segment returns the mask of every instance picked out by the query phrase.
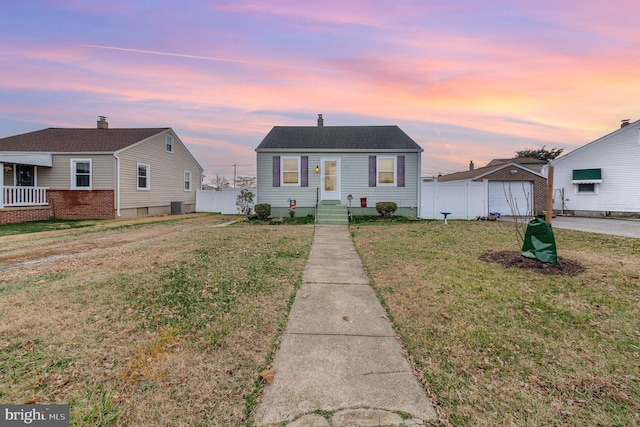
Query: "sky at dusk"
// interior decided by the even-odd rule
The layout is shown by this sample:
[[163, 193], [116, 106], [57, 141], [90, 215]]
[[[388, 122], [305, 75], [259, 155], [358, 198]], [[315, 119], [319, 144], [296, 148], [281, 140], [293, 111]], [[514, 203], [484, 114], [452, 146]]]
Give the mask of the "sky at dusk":
[[239, 176], [255, 176], [255, 148], [273, 126], [315, 126], [317, 114], [323, 113], [325, 125], [397, 125], [423, 147], [422, 176], [466, 170], [471, 159], [479, 168], [494, 158], [508, 158], [524, 148], [564, 148], [566, 153], [619, 128], [621, 119], [640, 119], [640, 1], [562, 0], [330, 0], [261, 1], [81, 0], [1, 0], [0, 9], [0, 138], [50, 127], [95, 127], [99, 115], [107, 116], [110, 128], [172, 127], [206, 171], [206, 181], [217, 174], [232, 179], [234, 163]]

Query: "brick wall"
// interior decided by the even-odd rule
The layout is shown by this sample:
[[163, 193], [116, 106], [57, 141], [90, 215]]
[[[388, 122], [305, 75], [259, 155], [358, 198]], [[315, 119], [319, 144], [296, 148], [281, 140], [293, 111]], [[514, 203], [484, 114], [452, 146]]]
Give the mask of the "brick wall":
[[55, 218], [64, 219], [115, 219], [114, 198], [114, 190], [48, 190], [49, 205], [52, 207]]
[[53, 211], [49, 205], [45, 207], [36, 207], [14, 208], [6, 208], [0, 210], [0, 224], [7, 224], [49, 219], [53, 217]]
[[[534, 214], [539, 214], [546, 209], [547, 180], [543, 177], [519, 168], [506, 167], [488, 175], [482, 177], [482, 179], [487, 179], [491, 181], [508, 181], [519, 182], [524, 181], [533, 182], [533, 194]], [[510, 169], [516, 169], [519, 171], [515, 174], [510, 174]]]

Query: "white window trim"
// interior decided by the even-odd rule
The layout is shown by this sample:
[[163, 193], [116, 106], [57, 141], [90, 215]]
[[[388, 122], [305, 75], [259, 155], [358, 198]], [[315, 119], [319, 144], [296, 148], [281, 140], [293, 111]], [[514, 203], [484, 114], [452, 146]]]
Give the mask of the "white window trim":
[[[174, 139], [172, 135], [166, 134], [165, 137], [165, 151], [168, 153], [174, 153]], [[170, 149], [167, 149], [168, 146], [170, 146]]]
[[583, 191], [584, 192], [579, 191], [579, 187], [580, 183], [574, 183], [574, 187], [575, 189], [574, 194], [577, 195], [594, 195], [598, 194], [599, 188], [599, 183], [595, 182], [591, 182], [587, 183], [581, 183], [584, 184], [594, 184], [594, 190], [593, 192], [589, 192]]
[[[70, 161], [70, 189], [75, 190], [92, 190], [93, 180], [92, 158], [71, 158]], [[77, 163], [86, 163], [87, 161], [89, 164], [89, 186], [76, 186], [77, 181], [76, 166]]]
[[[281, 157], [280, 162], [281, 160], [280, 171], [280, 180], [281, 186], [297, 187], [301, 187], [301, 156], [290, 156], [288, 157]], [[284, 176], [285, 171], [284, 166], [284, 162], [288, 159], [297, 159], [297, 165], [298, 183], [285, 183]]]
[[[145, 191], [149, 191], [151, 190], [150, 179], [150, 166], [149, 164], [139, 163], [138, 161], [136, 168], [136, 186], [137, 190]], [[147, 182], [147, 186], [145, 187], [140, 187], [139, 184], [139, 179], [140, 177], [138, 173], [140, 167], [145, 167], [147, 172], [147, 177], [146, 175]]]
[[[377, 186], [396, 187], [397, 185], [397, 156], [377, 156], [376, 159], [377, 164], [376, 165], [376, 182]], [[393, 177], [393, 183], [381, 183], [379, 178], [381, 170], [380, 165], [380, 159], [392, 159], [394, 164]]]
[[[192, 172], [185, 169], [184, 173], [184, 177], [183, 188], [185, 192], [191, 192], [193, 187]], [[186, 185], [188, 181], [189, 185], [189, 187], [187, 190]]]

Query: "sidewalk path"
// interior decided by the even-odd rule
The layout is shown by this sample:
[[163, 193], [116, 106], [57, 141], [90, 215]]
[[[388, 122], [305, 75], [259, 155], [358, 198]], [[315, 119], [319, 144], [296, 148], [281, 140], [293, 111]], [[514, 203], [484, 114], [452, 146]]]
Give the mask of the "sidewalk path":
[[[436, 419], [437, 415], [419, 382], [414, 375], [382, 307], [369, 283], [351, 239], [347, 226], [316, 226], [314, 241], [303, 277], [303, 284], [297, 293], [280, 347], [275, 356], [272, 367], [275, 377], [271, 385], [266, 385], [262, 399], [256, 411], [255, 420], [257, 426], [274, 425], [283, 422], [289, 422], [288, 426], [412, 426], [423, 425], [423, 421]], [[312, 412], [322, 410], [329, 420]]]

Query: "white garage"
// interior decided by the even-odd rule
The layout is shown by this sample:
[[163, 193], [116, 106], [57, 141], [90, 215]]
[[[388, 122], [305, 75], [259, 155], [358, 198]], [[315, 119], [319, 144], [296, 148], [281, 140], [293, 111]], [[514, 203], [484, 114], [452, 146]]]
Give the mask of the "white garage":
[[423, 178], [421, 185], [421, 206], [420, 213], [422, 218], [443, 218], [441, 212], [451, 212], [449, 219], [472, 219], [479, 216], [484, 216], [491, 212], [498, 212], [503, 216], [532, 216], [536, 213], [544, 211], [546, 206], [546, 177], [540, 173], [518, 163], [518, 161], [530, 161], [530, 159], [511, 159], [501, 163], [495, 163], [479, 168], [475, 168], [470, 163], [470, 170], [431, 178]]
[[532, 182], [528, 181], [490, 181], [489, 186], [488, 207], [490, 212], [498, 212], [502, 215], [509, 216], [533, 216], [533, 189]]

